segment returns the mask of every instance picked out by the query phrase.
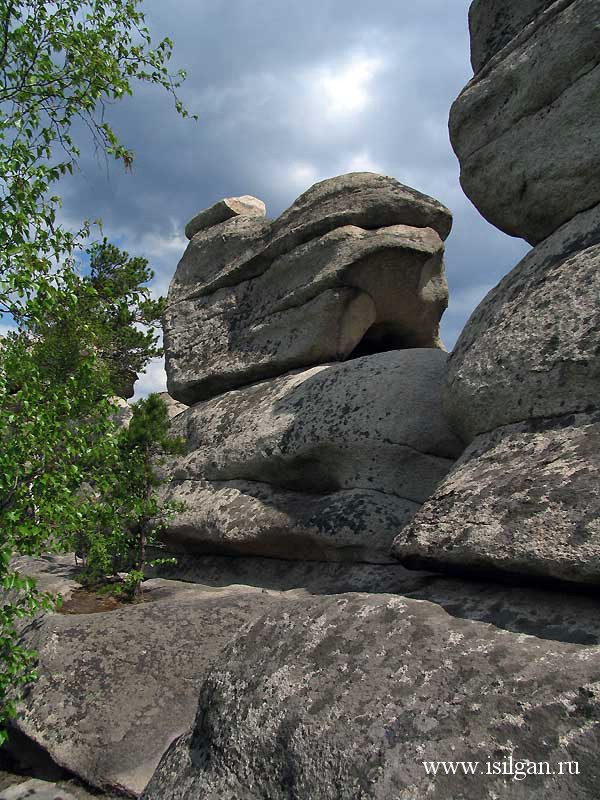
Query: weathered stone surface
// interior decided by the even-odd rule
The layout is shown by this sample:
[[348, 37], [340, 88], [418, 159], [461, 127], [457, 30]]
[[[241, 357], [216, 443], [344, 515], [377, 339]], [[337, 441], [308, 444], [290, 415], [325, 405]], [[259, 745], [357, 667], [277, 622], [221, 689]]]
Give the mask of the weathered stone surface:
[[480, 575], [485, 572], [503, 572], [515, 575], [558, 579], [580, 583], [600, 584], [600, 410], [590, 415], [576, 415], [509, 426], [478, 436], [468, 448], [451, 472], [408, 525], [395, 538], [393, 552], [405, 566], [460, 571]]
[[597, 0], [559, 0], [514, 38], [470, 82], [453, 105], [450, 117], [451, 140], [461, 165], [461, 183], [467, 195], [490, 222], [511, 235], [521, 236], [535, 245], [577, 214], [600, 202], [600, 105], [598, 93], [600, 82], [600, 31]]
[[315, 184], [299, 197], [273, 224], [273, 237], [268, 250], [279, 255], [311, 239], [324, 234], [338, 227], [349, 225], [370, 229], [401, 224], [416, 227], [432, 227], [443, 240], [449, 235], [452, 223], [451, 213], [438, 201], [398, 182], [395, 178], [368, 172], [357, 172], [334, 177]]
[[538, 417], [555, 417], [599, 407], [600, 359], [600, 205], [590, 211], [580, 214], [527, 255], [480, 304], [463, 330], [449, 363], [448, 385], [443, 402], [452, 425], [469, 442], [478, 434], [499, 426]]
[[395, 561], [389, 551], [395, 532], [407, 524], [420, 506], [415, 502], [380, 492], [363, 489], [352, 489], [325, 494], [310, 494], [290, 491], [258, 482], [233, 481], [225, 482], [184, 480], [175, 482], [168, 490], [168, 499], [184, 503], [187, 510], [177, 514], [163, 535], [170, 552], [191, 554], [196, 553], [228, 553], [236, 555], [268, 555], [273, 558], [313, 561], [346, 561], [378, 563], [389, 563]]
[[414, 349], [383, 353], [304, 371], [228, 393], [190, 408], [174, 420], [173, 433], [187, 440], [188, 454], [174, 460], [169, 469], [173, 478], [166, 491], [166, 498], [186, 501], [189, 510], [175, 517], [162, 535], [169, 547], [187, 547], [193, 552], [235, 552], [299, 558], [358, 558], [377, 561], [386, 560], [393, 535], [410, 517], [444, 477], [463, 448], [459, 440], [449, 429], [441, 410], [441, 390], [445, 377], [447, 354], [435, 349]]
[[167, 414], [170, 420], [176, 416], [184, 411], [189, 407], [184, 404], [179, 402], [173, 398], [167, 392], [159, 393], [160, 398], [164, 401], [167, 408]]
[[442, 263], [443, 242], [451, 227], [451, 213], [437, 201], [384, 176], [368, 173], [352, 173], [315, 184], [274, 222], [239, 216], [193, 236], [170, 285], [165, 324], [165, 347], [169, 394], [188, 405], [222, 392], [298, 368], [347, 358], [365, 337], [376, 350], [413, 346], [439, 346], [439, 320], [447, 304], [447, 288]]
[[188, 268], [186, 256], [182, 278], [179, 269], [171, 285], [165, 327], [170, 392], [188, 403], [305, 366], [345, 359], [359, 346], [364, 352], [407, 347], [441, 347], [438, 323], [447, 304], [448, 292], [444, 271], [442, 241], [433, 229], [398, 225], [372, 231], [352, 226], [341, 227], [276, 259], [262, 275], [230, 287], [224, 287], [209, 295], [199, 295], [205, 285], [196, 281], [203, 278]]
[[[145, 800], [232, 800], [308, 798], [312, 800], [417, 800], [526, 800], [589, 800], [596, 796], [600, 774], [597, 756], [600, 739], [600, 627], [596, 600], [573, 596], [568, 605], [560, 595], [427, 579], [409, 595], [348, 595], [297, 601], [266, 615], [244, 631], [227, 647], [202, 686], [196, 721], [190, 732], [171, 744], [143, 796]], [[488, 762], [508, 766], [510, 757], [523, 770], [523, 761], [546, 762], [558, 773], [561, 762], [578, 762], [578, 774], [527, 775], [520, 770], [515, 778], [485, 774]], [[477, 762], [476, 775], [427, 775], [423, 761]]]
[[[315, 594], [335, 594], [351, 592], [388, 593], [403, 592], [418, 585], [420, 580], [429, 573], [405, 570], [395, 559], [393, 564], [372, 564], [366, 563], [297, 561], [260, 557], [197, 556], [180, 554], [175, 564], [162, 564], [154, 568], [157, 574], [168, 580], [169, 586], [174, 580], [190, 582], [205, 590], [212, 591], [228, 586], [249, 586], [268, 591], [285, 592], [287, 597], [300, 597]], [[154, 585], [155, 580], [145, 583]]]
[[[106, 613], [74, 615], [47, 614], [26, 626], [21, 642], [39, 653], [39, 679], [30, 689], [16, 723], [17, 730], [44, 749], [54, 761], [94, 786], [137, 794], [142, 791], [169, 742], [187, 728], [192, 721], [201, 682], [211, 660], [245, 622], [263, 612], [274, 597], [253, 588], [207, 592], [178, 583], [156, 588], [158, 600]], [[152, 583], [145, 594], [152, 600]]]
[[471, 62], [475, 73], [479, 72], [493, 56], [510, 43], [528, 24], [537, 22], [544, 11], [557, 0], [473, 0], [469, 10], [469, 25], [471, 40]]
[[207, 229], [236, 216], [253, 217], [265, 217], [266, 209], [264, 202], [250, 195], [245, 195], [238, 197], [226, 198], [221, 200], [199, 213], [186, 225], [185, 234], [188, 239], [192, 239], [199, 231]]
[[[193, 722], [201, 681], [221, 649], [244, 625], [274, 605], [312, 594], [364, 591], [379, 593], [417, 586], [424, 573], [409, 572], [398, 564], [307, 563], [264, 558], [184, 557], [176, 563], [155, 568], [163, 574], [185, 579], [186, 583], [157, 576], [144, 582], [145, 604], [125, 606], [115, 612], [73, 615], [47, 614], [24, 626], [23, 642], [40, 652], [39, 678], [26, 696], [16, 728], [10, 731], [22, 768], [52, 772], [58, 781], [62, 767], [97, 787], [135, 793], [141, 791], [170, 741]], [[23, 574], [35, 575], [41, 589], [64, 594], [79, 585], [71, 579], [75, 572], [73, 554], [32, 559], [20, 558], [18, 565]], [[74, 785], [71, 792], [79, 799], [89, 795]], [[0, 782], [5, 778], [0, 764]]]
[[0, 800], [76, 800], [75, 796], [57, 785], [57, 784], [36, 779], [31, 779], [10, 787], [0, 792]]

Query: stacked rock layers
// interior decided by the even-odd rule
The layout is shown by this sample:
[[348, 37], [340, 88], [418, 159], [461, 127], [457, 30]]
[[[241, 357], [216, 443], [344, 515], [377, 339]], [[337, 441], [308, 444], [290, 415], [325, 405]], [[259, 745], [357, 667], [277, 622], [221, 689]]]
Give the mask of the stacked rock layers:
[[[393, 548], [404, 564], [457, 569], [486, 570], [596, 584], [600, 579], [600, 209], [598, 113], [600, 101], [597, 60], [600, 56], [599, 2], [519, 3], [523, 18], [513, 9], [515, 2], [474, 2], [471, 11], [473, 65], [481, 69], [453, 106], [450, 128], [463, 171], [463, 184], [472, 199], [500, 227], [540, 243], [485, 298], [469, 320], [450, 359], [444, 406], [454, 430], [469, 445], [455, 468], [409, 526], [400, 533]], [[545, 93], [544, 110], [521, 117], [526, 104]], [[589, 106], [581, 93], [591, 79], [597, 101]], [[497, 132], [489, 147], [481, 143], [494, 127]], [[512, 21], [503, 28], [496, 23], [502, 18]], [[513, 93], [508, 106], [505, 102], [510, 84]], [[520, 186], [527, 175], [527, 192]]]
[[439, 320], [448, 302], [442, 246], [451, 226], [450, 214], [440, 203], [385, 176], [356, 172], [314, 185], [274, 222], [264, 218], [264, 205], [253, 197], [230, 198], [197, 215], [185, 230], [191, 240], [170, 286], [165, 325], [166, 368], [170, 395], [194, 407], [178, 416], [174, 427], [188, 442], [188, 454], [174, 463], [167, 498], [183, 501], [187, 509], [175, 518], [164, 535], [171, 548], [188, 552], [249, 554], [303, 559], [389, 561], [390, 543], [448, 471], [463, 447], [444, 420], [440, 403], [447, 358], [439, 338]]

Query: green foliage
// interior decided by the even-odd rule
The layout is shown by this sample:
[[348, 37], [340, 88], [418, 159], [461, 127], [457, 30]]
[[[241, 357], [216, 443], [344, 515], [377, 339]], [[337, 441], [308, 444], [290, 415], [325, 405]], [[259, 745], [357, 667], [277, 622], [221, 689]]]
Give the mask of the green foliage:
[[75, 232], [68, 231], [56, 220], [61, 197], [51, 193], [53, 185], [76, 167], [79, 150], [73, 138], [74, 125], [84, 123], [99, 151], [120, 161], [130, 170], [134, 154], [122, 144], [105, 116], [106, 106], [131, 93], [137, 80], [162, 86], [173, 95], [178, 114], [189, 116], [175, 92], [186, 74], [182, 71], [172, 75], [167, 68], [174, 44], [166, 37], [154, 47], [138, 0], [57, 0], [51, 3], [40, 0], [0, 0], [0, 214], [0, 313], [8, 311], [16, 317], [28, 313], [27, 300], [56, 282], [52, 270], [59, 262], [63, 268], [90, 231], [88, 222]]
[[[129, 398], [133, 393], [133, 383], [150, 358], [162, 355], [162, 349], [157, 344], [156, 329], [159, 325], [164, 309], [164, 298], [153, 300], [146, 285], [154, 276], [146, 259], [130, 255], [104, 240], [92, 245], [87, 251], [90, 257], [90, 273], [82, 278], [72, 277], [70, 282], [72, 301], [60, 305], [54, 304], [52, 312], [47, 308], [34, 315], [36, 320], [32, 325], [38, 340], [37, 351], [40, 364], [62, 376], [70, 374], [84, 355], [83, 348], [91, 346], [100, 363], [107, 371], [113, 395]], [[29, 304], [30, 311], [36, 300]], [[82, 338], [82, 330], [88, 333]]]
[[90, 530], [97, 522], [96, 503], [81, 490], [85, 478], [102, 487], [106, 465], [114, 462], [118, 449], [118, 433], [109, 416], [114, 410], [106, 396], [106, 378], [92, 357], [81, 360], [77, 368], [62, 383], [40, 369], [28, 337], [21, 333], [11, 334], [2, 342], [0, 353], [0, 556], [0, 729], [15, 710], [15, 696], [8, 693], [36, 677], [32, 667], [34, 655], [19, 647], [16, 626], [19, 619], [50, 606], [51, 598], [36, 591], [35, 582], [20, 575], [13, 562], [15, 555], [33, 556], [43, 552], [62, 550], [83, 530]]
[[78, 538], [78, 548], [84, 559], [87, 581], [94, 583], [118, 571], [127, 573], [125, 580], [126, 593], [138, 597], [146, 566], [164, 562], [165, 558], [147, 561], [147, 547], [156, 544], [158, 535], [173, 513], [182, 509], [180, 504], [161, 501], [158, 489], [161, 483], [157, 468], [165, 457], [183, 451], [183, 441], [170, 436], [166, 404], [159, 395], [153, 394], [133, 405], [133, 415], [128, 427], [120, 432], [118, 439], [118, 455], [112, 465], [109, 487], [105, 484], [96, 504], [101, 513], [94, 527], [88, 529], [88, 534]]
[[133, 335], [132, 305], [152, 323], [160, 309], [136, 293], [147, 264], [120, 253], [104, 242], [91, 250], [92, 273], [83, 283], [75, 271], [75, 255], [90, 235], [90, 222], [82, 222], [80, 230], [70, 231], [57, 219], [61, 201], [55, 186], [77, 167], [76, 125], [88, 129], [97, 151], [131, 169], [133, 156], [106, 119], [107, 106], [132, 93], [136, 80], [161, 86], [173, 96], [177, 113], [189, 116], [176, 93], [185, 73], [170, 74], [168, 67], [173, 45], [167, 37], [154, 46], [138, 0], [0, 0], [0, 315], [11, 314], [20, 330], [0, 343], [0, 740], [6, 722], [13, 714], [20, 687], [35, 676], [34, 657], [18, 645], [18, 620], [50, 606], [51, 600], [36, 590], [35, 582], [20, 576], [13, 557], [66, 549], [82, 538], [92, 541], [92, 531], [122, 530], [114, 481], [121, 468], [124, 446], [113, 420], [112, 390], [127, 370], [140, 368], [155, 346], [153, 334]]

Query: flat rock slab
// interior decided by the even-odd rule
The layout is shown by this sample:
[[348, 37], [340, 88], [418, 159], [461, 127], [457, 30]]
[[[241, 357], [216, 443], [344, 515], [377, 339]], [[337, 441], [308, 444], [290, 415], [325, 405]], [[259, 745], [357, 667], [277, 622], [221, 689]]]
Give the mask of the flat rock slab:
[[439, 319], [447, 304], [447, 288], [442, 263], [443, 243], [451, 228], [451, 213], [439, 202], [390, 178], [372, 173], [352, 173], [315, 184], [275, 221], [239, 216], [197, 233], [184, 253], [170, 287], [165, 322], [165, 351], [169, 393], [188, 405], [224, 391], [298, 368], [348, 357], [368, 332], [370, 340], [391, 337], [389, 343], [369, 351], [375, 352], [395, 346], [439, 346]]
[[584, 412], [599, 405], [600, 365], [600, 205], [577, 216], [527, 255], [483, 300], [472, 315], [460, 336], [449, 362], [448, 383], [444, 396], [444, 407], [452, 426], [467, 442], [478, 434], [500, 426], [534, 418], [563, 416], [570, 413]]
[[476, 438], [441, 485], [394, 541], [393, 552], [404, 566], [474, 574], [503, 573], [521, 580], [554, 579], [583, 584], [600, 584], [600, 415], [599, 411], [590, 415], [583, 414], [504, 427]]
[[185, 232], [186, 238], [191, 239], [200, 231], [214, 226], [236, 216], [255, 217], [265, 217], [266, 209], [264, 202], [250, 195], [245, 195], [238, 197], [226, 198], [219, 201], [212, 206], [200, 212], [186, 225]]
[[[534, 10], [535, 18], [491, 59], [465, 88], [453, 105], [450, 116], [451, 141], [461, 166], [461, 186], [485, 218], [505, 232], [537, 244], [578, 213], [600, 202], [600, 104], [597, 99], [600, 76], [600, 32], [597, 0], [558, 0], [545, 9], [541, 2], [537, 14], [529, 1], [522, 3], [524, 19]], [[484, 25], [481, 31], [483, 51], [489, 46]], [[473, 48], [477, 58], [479, 44]], [[498, 7], [498, 3], [482, 5]]]
[[[197, 716], [192, 729], [169, 747], [143, 796], [145, 800], [238, 800], [306, 798], [313, 800], [377, 800], [431, 798], [435, 800], [591, 800], [597, 796], [600, 776], [597, 754], [600, 741], [600, 619], [596, 600], [543, 593], [445, 581], [428, 581], [409, 595], [350, 595], [302, 600], [268, 613], [239, 635], [227, 648], [202, 685]], [[578, 773], [509, 777], [485, 773], [494, 763], [507, 768], [511, 759], [523, 768], [523, 760], [548, 763], [557, 774], [564, 762], [577, 762]], [[423, 762], [475, 762], [476, 774], [428, 775]]]
[[248, 621], [279, 600], [270, 593], [248, 587], [231, 592], [226, 589], [209, 593], [189, 587], [176, 586], [166, 598], [159, 590], [160, 599], [106, 613], [75, 615], [48, 614], [27, 625], [21, 638], [24, 645], [39, 652], [39, 680], [32, 685], [15, 724], [17, 731], [41, 747], [57, 765], [69, 770], [97, 788], [140, 794], [169, 743], [191, 724], [203, 675], [224, 644]]
[[170, 391], [187, 402], [209, 398], [219, 393], [303, 367], [331, 361], [343, 361], [362, 347], [363, 353], [412, 347], [441, 347], [438, 323], [447, 305], [448, 292], [443, 263], [443, 241], [433, 229], [399, 225], [371, 230], [346, 225], [311, 241], [274, 260], [265, 272], [242, 282], [205, 293], [225, 279], [220, 256], [215, 261], [210, 254], [209, 241], [221, 252], [228, 241], [205, 236], [189, 245], [169, 289], [169, 302], [165, 317], [165, 335]]
[[[30, 687], [11, 737], [22, 767], [60, 767], [101, 790], [134, 794], [141, 792], [169, 743], [193, 722], [201, 682], [224, 645], [248, 623], [274, 605], [312, 594], [364, 591], [380, 593], [418, 586], [424, 573], [409, 572], [398, 564], [377, 566], [365, 564], [308, 563], [259, 558], [182, 557], [176, 565], [163, 565], [155, 570], [162, 576], [144, 582], [144, 595], [148, 602], [124, 606], [115, 612], [74, 615], [49, 614], [40, 616], [24, 627], [22, 642], [39, 653], [39, 680]], [[60, 588], [54, 577], [73, 556], [21, 559], [22, 574], [34, 574], [44, 588]], [[79, 788], [68, 788], [78, 799], [89, 796]]]
[[270, 556], [279, 558], [350, 559], [380, 562], [388, 559], [392, 538], [442, 480], [462, 450], [461, 442], [450, 430], [441, 411], [441, 390], [444, 382], [447, 354], [433, 348], [389, 352], [304, 371], [227, 393], [195, 406], [175, 418], [173, 433], [186, 439], [188, 454], [172, 460], [167, 471], [172, 476], [164, 498], [186, 502], [187, 509], [174, 517], [161, 535], [167, 545], [176, 551]]

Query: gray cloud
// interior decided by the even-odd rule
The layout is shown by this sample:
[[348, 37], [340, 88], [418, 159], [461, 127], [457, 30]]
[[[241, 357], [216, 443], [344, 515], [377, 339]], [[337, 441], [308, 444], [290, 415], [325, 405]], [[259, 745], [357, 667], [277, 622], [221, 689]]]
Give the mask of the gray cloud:
[[[149, 259], [157, 274], [155, 290], [164, 292], [185, 245], [182, 233], [186, 221], [197, 211], [225, 195], [254, 194], [266, 202], [270, 216], [276, 216], [314, 181], [343, 172], [366, 169], [388, 174], [447, 203], [455, 215], [455, 226], [447, 247], [447, 270], [452, 300], [443, 322], [443, 336], [449, 348], [480, 298], [527, 252], [527, 244], [501, 234], [481, 218], [459, 188], [457, 164], [448, 140], [447, 119], [451, 103], [471, 76], [467, 23], [468, 0], [422, 0], [417, 4], [387, 0], [367, 6], [355, 0], [306, 0], [302, 4], [270, 0], [146, 2], [148, 22], [157, 37], [168, 34], [175, 42], [174, 67], [187, 69], [188, 77], [181, 94], [189, 109], [201, 116], [198, 124], [176, 117], [171, 99], [152, 87], [141, 86], [135, 96], [111, 108], [108, 113], [124, 142], [135, 149], [136, 159], [132, 176], [111, 167], [108, 172], [90, 153], [81, 160], [82, 171], [64, 186], [65, 215], [71, 219], [102, 217], [107, 237]], [[159, 365], [153, 365], [137, 394], [159, 386], [162, 379]]]

